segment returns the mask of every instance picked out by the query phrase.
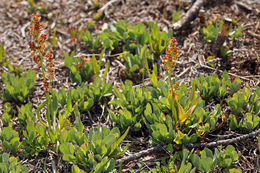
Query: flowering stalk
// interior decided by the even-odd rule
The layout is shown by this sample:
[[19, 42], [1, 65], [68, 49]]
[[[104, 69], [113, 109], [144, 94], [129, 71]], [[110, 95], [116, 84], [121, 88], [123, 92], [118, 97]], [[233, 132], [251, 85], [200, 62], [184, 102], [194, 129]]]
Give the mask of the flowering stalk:
[[[41, 22], [40, 24], [41, 16], [38, 14], [33, 14], [32, 17], [32, 24], [30, 27], [30, 35], [32, 36], [32, 40], [29, 44], [31, 51], [32, 56], [33, 54], [33, 59], [36, 64], [37, 64], [39, 69], [41, 69], [43, 75], [44, 91], [46, 93], [48, 93], [51, 85], [51, 82], [54, 77], [54, 71], [53, 54], [51, 53], [47, 53], [46, 50], [46, 44], [47, 36], [45, 33], [41, 33], [43, 29], [42, 26]], [[47, 76], [45, 73], [43, 62], [44, 56], [47, 62]], [[46, 80], [49, 79], [50, 81], [50, 83]]]
[[180, 48], [177, 47], [178, 42], [177, 41], [174, 37], [170, 40], [170, 44], [169, 45], [166, 49], [166, 54], [163, 58], [163, 59], [162, 63], [163, 62], [168, 73], [169, 81], [170, 79], [171, 91], [170, 89], [171, 95], [174, 94], [174, 89], [176, 90], [178, 86], [178, 82], [174, 88], [173, 86], [171, 78], [171, 74], [173, 69], [174, 69], [176, 60], [177, 60], [180, 54]]

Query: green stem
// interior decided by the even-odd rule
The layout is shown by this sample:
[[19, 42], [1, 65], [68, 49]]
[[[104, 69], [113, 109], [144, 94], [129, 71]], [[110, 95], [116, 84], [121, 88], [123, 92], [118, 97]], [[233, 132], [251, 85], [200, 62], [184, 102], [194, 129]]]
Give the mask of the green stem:
[[168, 77], [170, 82], [171, 90], [172, 95], [173, 93], [173, 84], [171, 79], [171, 75], [172, 69], [171, 66], [168, 71]]
[[41, 68], [41, 69], [43, 76], [44, 82], [46, 79], [45, 72], [43, 66], [43, 58], [41, 57], [43, 57], [40, 53], [41, 62], [40, 60]]

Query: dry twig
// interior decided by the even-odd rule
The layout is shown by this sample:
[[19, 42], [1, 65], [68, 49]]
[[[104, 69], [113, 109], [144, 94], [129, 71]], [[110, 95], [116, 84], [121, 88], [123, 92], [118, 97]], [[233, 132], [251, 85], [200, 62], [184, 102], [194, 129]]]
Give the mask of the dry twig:
[[215, 147], [221, 145], [226, 145], [238, 142], [242, 140], [245, 140], [247, 138], [257, 136], [259, 133], [260, 135], [260, 127], [259, 129], [252, 132], [248, 134], [238, 136], [238, 137], [233, 138], [224, 140], [220, 140], [213, 142], [207, 143], [203, 143], [189, 144], [185, 145], [185, 147], [190, 148], [203, 148], [205, 147], [210, 148]]
[[[247, 138], [253, 137], [259, 135], [260, 133], [260, 128], [248, 134], [242, 135], [239, 136], [234, 138], [222, 140], [214, 141], [215, 142], [203, 143], [190, 144], [180, 145], [174, 145], [175, 150], [180, 150], [181, 148], [181, 146], [183, 146], [187, 148], [203, 148], [205, 147], [210, 148], [215, 147], [221, 145], [226, 145], [238, 142]], [[125, 163], [134, 160], [136, 160], [142, 157], [156, 153], [162, 151], [165, 146], [162, 144], [160, 144], [156, 146], [139, 152], [140, 153], [135, 153], [131, 155], [127, 156], [116, 161], [117, 165], [120, 163]]]
[[198, 14], [200, 9], [203, 5], [205, 0], [197, 0], [184, 16], [177, 22], [173, 24], [173, 28], [174, 30], [178, 30], [180, 29], [185, 25], [196, 18]]
[[108, 2], [107, 2], [104, 6], [97, 11], [102, 12], [103, 12], [107, 7], [111, 5], [115, 2], [119, 0], [112, 0]]

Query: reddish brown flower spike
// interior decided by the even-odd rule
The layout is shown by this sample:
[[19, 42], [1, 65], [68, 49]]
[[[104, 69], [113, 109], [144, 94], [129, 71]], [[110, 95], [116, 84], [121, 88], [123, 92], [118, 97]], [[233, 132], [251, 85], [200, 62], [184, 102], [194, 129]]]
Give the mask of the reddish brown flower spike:
[[180, 52], [180, 48], [177, 47], [178, 42], [177, 41], [174, 37], [170, 40], [170, 43], [168, 47], [166, 49], [166, 54], [163, 58], [163, 62], [167, 71], [168, 70], [171, 68], [174, 68], [176, 60], [178, 59]]
[[46, 56], [46, 60], [50, 62], [52, 62], [53, 58], [53, 54], [51, 53], [47, 53]]
[[31, 51], [36, 51], [37, 47], [36, 47], [34, 42], [29, 42], [29, 44]]
[[175, 91], [178, 89], [179, 85], [179, 81], [176, 82], [174, 87]]
[[41, 34], [40, 38], [45, 41], [47, 38], [47, 34], [43, 33], [44, 34]]
[[45, 80], [43, 81], [44, 85], [44, 92], [47, 93], [49, 92], [49, 83]]
[[[50, 85], [48, 81], [45, 79], [53, 79], [54, 77], [54, 71], [53, 54], [51, 53], [47, 53], [46, 48], [46, 46], [47, 34], [43, 33], [41, 33], [42, 29], [42, 25], [40, 22], [41, 18], [40, 14], [33, 14], [32, 17], [32, 24], [30, 27], [30, 35], [32, 36], [32, 40], [29, 44], [30, 48], [32, 52], [34, 62], [38, 65], [39, 69], [42, 68], [43, 74], [44, 76], [43, 75], [44, 81], [43, 79], [44, 88], [44, 92], [47, 93], [49, 92]], [[46, 58], [47, 64], [45, 67], [43, 59]], [[47, 69], [43, 69], [46, 68], [47, 66]], [[46, 73], [44, 73], [45, 72], [46, 70]]]
[[41, 18], [40, 14], [36, 13], [38, 14], [32, 14], [33, 20], [32, 18], [32, 23], [33, 23], [36, 24], [34, 23], [39, 23]]

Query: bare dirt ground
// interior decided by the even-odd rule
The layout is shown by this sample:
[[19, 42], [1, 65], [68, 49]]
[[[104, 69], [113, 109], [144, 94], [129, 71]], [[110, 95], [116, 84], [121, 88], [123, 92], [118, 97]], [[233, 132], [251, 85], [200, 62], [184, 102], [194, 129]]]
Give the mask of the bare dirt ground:
[[[176, 66], [175, 74], [179, 79], [188, 84], [190, 80], [195, 78], [202, 74], [206, 74], [220, 73], [226, 69], [232, 78], [239, 77], [242, 81], [244, 85], [249, 85], [254, 88], [260, 85], [260, 2], [256, 0], [247, 1], [225, 0], [211, 1], [202, 8], [205, 12], [205, 21], [212, 20], [218, 20], [223, 17], [236, 19], [242, 28], [243, 37], [226, 41], [232, 51], [231, 55], [225, 63], [221, 58], [216, 58], [216, 67], [212, 68], [206, 65], [206, 58], [209, 54], [209, 45], [204, 41], [200, 29], [202, 27], [199, 16], [179, 30], [173, 33], [177, 39], [181, 50], [181, 55]], [[87, 0], [35, 0], [37, 7], [41, 9], [42, 21], [46, 31], [51, 38], [55, 30], [58, 42], [58, 46], [53, 51], [55, 58], [55, 77], [54, 88], [58, 89], [62, 87], [67, 88], [71, 87], [68, 76], [68, 71], [64, 66], [64, 52], [70, 53], [74, 50], [78, 53], [89, 53], [87, 49], [80, 44], [73, 44], [69, 31], [73, 28], [85, 28], [88, 22], [96, 11], [93, 7], [92, 2]], [[167, 30], [172, 29], [172, 13], [175, 11], [182, 11], [182, 15], [186, 13], [193, 3], [188, 0], [122, 0], [118, 0], [108, 6], [105, 5], [110, 1], [105, 0], [101, 0], [100, 8], [107, 6], [104, 10], [105, 17], [96, 23], [95, 27], [92, 31], [93, 35], [107, 28], [113, 23], [119, 20], [125, 20], [131, 23], [158, 21], [162, 30]], [[37, 70], [37, 65], [33, 62], [30, 52], [28, 44], [30, 40], [29, 33], [29, 29], [31, 18], [30, 4], [25, 0], [0, 0], [0, 43], [3, 42], [8, 58], [17, 66], [22, 66], [26, 69], [32, 69]], [[246, 172], [255, 172], [259, 171], [260, 164], [259, 151], [257, 151], [257, 146], [256, 137], [249, 140], [233, 144], [242, 154], [236, 166]], [[41, 172], [46, 158], [48, 158], [47, 163], [47, 168], [51, 169], [52, 160], [57, 158], [55, 154], [47, 151], [34, 158], [23, 160], [24, 164], [30, 168], [31, 172]], [[38, 80], [36, 85], [38, 90], [34, 92], [32, 101], [36, 107], [44, 100], [42, 81]], [[140, 137], [130, 147], [130, 152], [135, 152], [140, 151], [149, 147], [147, 143], [148, 138]], [[120, 80], [118, 76], [119, 66], [112, 62], [109, 79], [111, 82], [119, 84]], [[69, 170], [69, 166], [65, 164], [59, 172], [65, 172]], [[3, 103], [0, 99], [0, 116], [3, 112]], [[0, 93], [3, 93], [3, 85], [0, 81]], [[128, 163], [127, 167], [132, 167], [135, 163]], [[238, 3], [244, 3], [245, 7]], [[158, 156], [153, 156], [153, 158], [158, 158]]]

